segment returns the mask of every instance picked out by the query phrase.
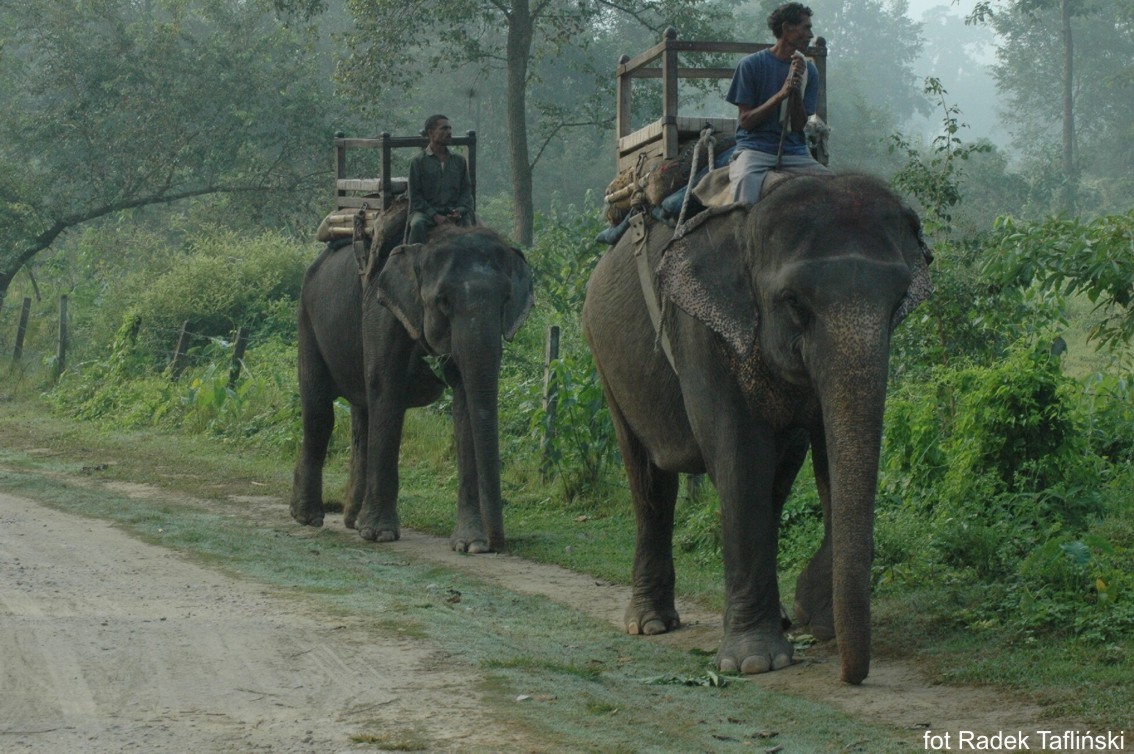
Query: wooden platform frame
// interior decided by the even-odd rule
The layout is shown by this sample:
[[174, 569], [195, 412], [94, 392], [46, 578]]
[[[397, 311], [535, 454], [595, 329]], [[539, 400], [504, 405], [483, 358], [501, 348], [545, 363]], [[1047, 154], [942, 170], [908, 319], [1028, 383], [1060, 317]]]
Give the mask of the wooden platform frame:
[[[722, 53], [744, 56], [770, 47], [767, 43], [678, 41], [676, 28], [670, 27], [665, 30], [662, 42], [635, 57], [623, 56], [617, 68], [616, 86], [617, 172], [633, 166], [643, 151], [650, 157], [672, 158], [677, 156], [679, 140], [696, 137], [707, 124], [722, 133], [733, 134], [736, 128], [736, 117], [683, 117], [678, 115], [678, 84], [680, 79], [731, 79], [735, 68], [689, 68], [679, 66], [679, 54], [685, 52]], [[632, 133], [633, 80], [662, 79], [662, 114], [660, 119]], [[819, 36], [806, 53], [814, 61], [819, 72], [817, 115], [827, 121], [826, 90], [826, 40]]]
[[[396, 148], [413, 148], [422, 149], [430, 143], [425, 136], [395, 137], [384, 131], [378, 138], [348, 138], [338, 133], [334, 139], [335, 199], [336, 209], [359, 208], [365, 203], [375, 209], [385, 210], [390, 206], [395, 196], [405, 191], [407, 178], [394, 178], [391, 173], [392, 150]], [[351, 149], [380, 149], [380, 175], [376, 178], [353, 178], [347, 176], [347, 152]], [[467, 148], [467, 160], [471, 190], [475, 201], [476, 189], [476, 149], [477, 139], [475, 131], [468, 131], [465, 136], [453, 136], [449, 146], [463, 146]]]

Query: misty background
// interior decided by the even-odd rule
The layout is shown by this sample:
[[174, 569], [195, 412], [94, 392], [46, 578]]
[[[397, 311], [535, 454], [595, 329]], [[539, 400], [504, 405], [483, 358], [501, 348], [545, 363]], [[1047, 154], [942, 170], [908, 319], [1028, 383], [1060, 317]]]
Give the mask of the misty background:
[[[33, 0], [0, 2], [0, 198], [0, 298], [27, 265], [33, 274], [41, 251], [65, 249], [77, 230], [134, 220], [173, 229], [208, 223], [239, 228], [266, 227], [310, 240], [321, 218], [332, 208], [332, 135], [360, 136], [415, 134], [430, 113], [448, 114], [457, 133], [475, 129], [479, 136], [478, 211], [483, 220], [530, 246], [539, 214], [576, 206], [597, 213], [614, 171], [614, 70], [621, 55], [636, 55], [658, 42], [665, 27], [675, 25], [682, 39], [772, 41], [764, 22], [776, 0], [551, 0], [547, 3], [389, 0]], [[950, 223], [961, 235], [989, 229], [996, 217], [1125, 210], [1130, 204], [1134, 42], [1132, 0], [965, 0], [960, 5], [920, 0], [811, 0], [816, 33], [828, 39], [827, 79], [831, 166], [894, 178], [907, 170], [950, 182]], [[682, 85], [681, 114], [736, 115], [723, 99], [724, 80], [715, 86]], [[634, 126], [645, 125], [659, 115], [660, 84], [640, 79], [635, 85]], [[736, 65], [735, 57], [707, 56], [688, 64]], [[351, 166], [351, 175], [377, 175], [375, 161]], [[404, 174], [410, 153], [395, 153], [395, 174]], [[1064, 65], [1063, 36], [1080, 40]]]

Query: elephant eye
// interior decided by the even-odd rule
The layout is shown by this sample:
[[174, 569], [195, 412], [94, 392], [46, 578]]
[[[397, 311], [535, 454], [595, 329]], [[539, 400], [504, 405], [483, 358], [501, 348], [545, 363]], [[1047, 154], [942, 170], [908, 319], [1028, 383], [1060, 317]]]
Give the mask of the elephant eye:
[[810, 313], [795, 293], [791, 292], [785, 292], [781, 298], [782, 303], [787, 309], [794, 323], [799, 327], [804, 327], [810, 322]]

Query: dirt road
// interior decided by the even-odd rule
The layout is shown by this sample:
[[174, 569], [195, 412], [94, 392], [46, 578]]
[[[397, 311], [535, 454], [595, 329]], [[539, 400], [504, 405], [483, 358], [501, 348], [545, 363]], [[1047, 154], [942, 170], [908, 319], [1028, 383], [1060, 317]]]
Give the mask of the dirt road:
[[[391, 730], [428, 729], [428, 739], [402, 742], [402, 748], [435, 751], [550, 751], [555, 746], [502, 726], [493, 714], [493, 701], [477, 698], [474, 671], [437, 660], [446, 650], [423, 639], [401, 640], [376, 634], [349, 619], [323, 617], [305, 600], [196, 565], [162, 547], [142, 543], [108, 523], [62, 513], [19, 497], [0, 495], [0, 750], [38, 752], [220, 752], [235, 751], [314, 752], [371, 751], [398, 748], [395, 738], [369, 739], [375, 722], [389, 721]], [[809, 699], [898, 730], [1037, 730], [1042, 710], [984, 690], [928, 686], [912, 666], [877, 658], [863, 687], [841, 686], [831, 646], [809, 649], [797, 665], [755, 680], [766, 688]], [[402, 541], [385, 546], [405, 557], [457, 569], [520, 594], [538, 594], [617, 625], [629, 594], [626, 587], [598, 584], [594, 578], [508, 556], [459, 556], [443, 540], [405, 531]], [[716, 649], [721, 618], [689, 604], [679, 605], [686, 628], [654, 640], [677, 647]], [[274, 516], [287, 516], [283, 501], [264, 499], [247, 502]], [[117, 492], [153, 496], [161, 491], [137, 486]], [[341, 528], [341, 520], [330, 516], [326, 526]]]
[[526, 750], [526, 742], [488, 726], [486, 707], [468, 692], [476, 680], [448, 665], [442, 673], [433, 659], [439, 649], [417, 639], [375, 641], [373, 634], [339, 619], [322, 618], [300, 601], [195, 565], [164, 549], [139, 542], [104, 522], [61, 513], [24, 499], [0, 494], [0, 729], [0, 750], [7, 752], [303, 752], [376, 751], [372, 742], [351, 740], [362, 721], [389, 719], [402, 729], [428, 723], [430, 750]]

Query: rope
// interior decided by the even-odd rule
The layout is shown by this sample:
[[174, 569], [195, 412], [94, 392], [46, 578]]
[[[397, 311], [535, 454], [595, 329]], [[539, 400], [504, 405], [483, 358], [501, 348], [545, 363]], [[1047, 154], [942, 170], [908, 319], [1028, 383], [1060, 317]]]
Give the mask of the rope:
[[684, 223], [687, 210], [696, 180], [698, 169], [698, 157], [704, 147], [708, 154], [707, 164], [711, 169], [715, 162], [715, 141], [712, 127], [706, 126], [700, 133], [699, 139], [694, 146], [693, 157], [685, 193], [676, 224], [675, 237], [683, 237], [684, 229]]

